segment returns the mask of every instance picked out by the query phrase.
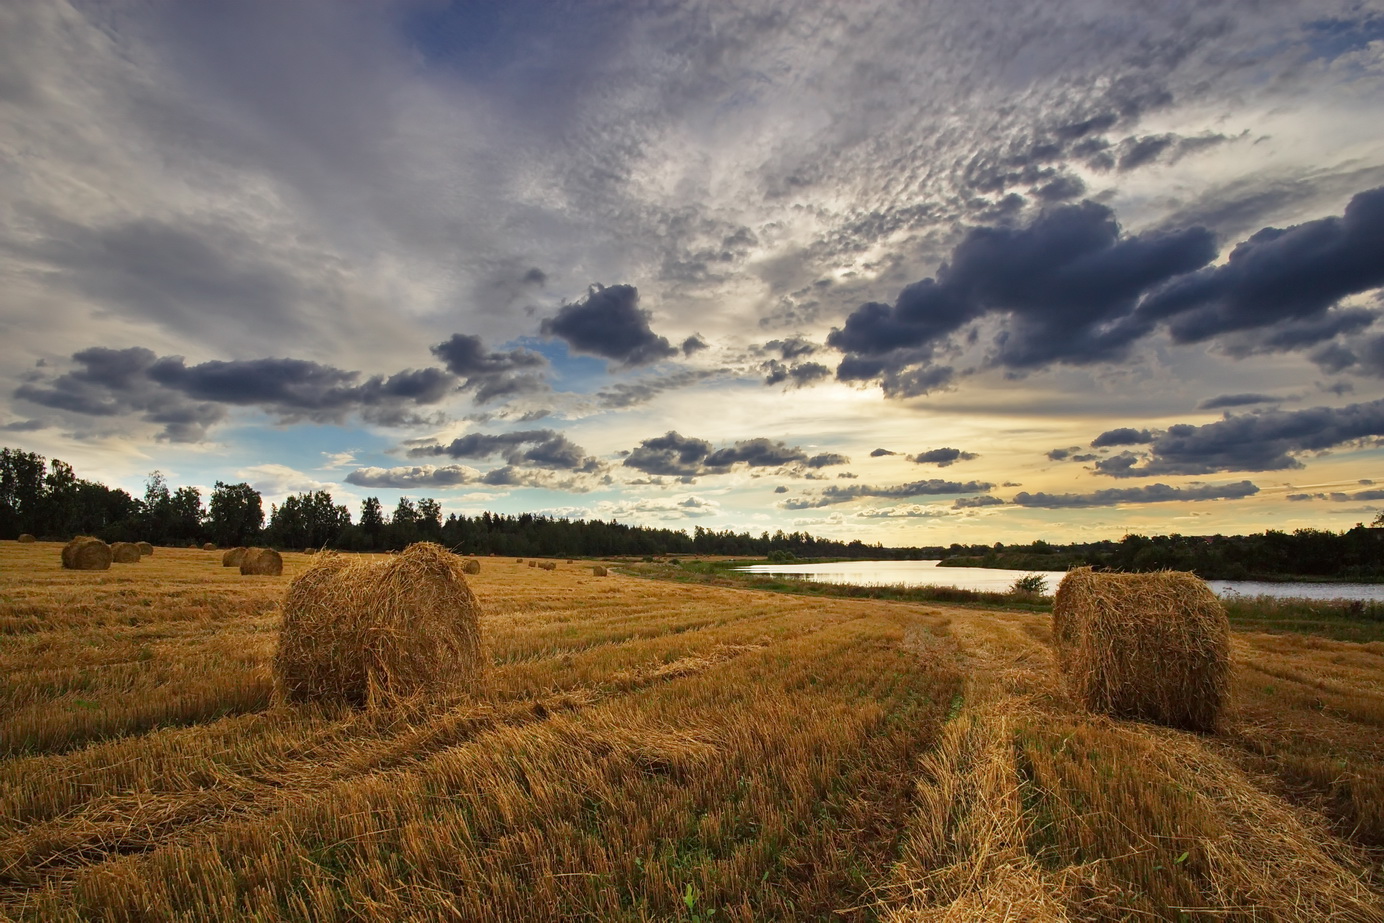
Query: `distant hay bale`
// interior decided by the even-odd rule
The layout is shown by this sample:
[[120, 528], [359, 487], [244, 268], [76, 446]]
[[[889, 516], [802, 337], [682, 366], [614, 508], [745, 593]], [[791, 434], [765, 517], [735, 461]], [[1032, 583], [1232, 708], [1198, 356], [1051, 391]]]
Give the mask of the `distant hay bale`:
[[19, 534], [17, 541], [21, 543], [33, 543], [37, 541], [36, 537], [33, 535], [28, 533]]
[[114, 563], [139, 563], [141, 556], [138, 546], [134, 543], [124, 542], [116, 542], [110, 545], [111, 558]]
[[472, 558], [463, 560], [462, 567], [463, 573], [470, 575], [474, 575], [480, 573], [480, 562], [476, 559]]
[[148, 556], [154, 554], [154, 547], [150, 542], [142, 541], [135, 543], [140, 552], [141, 556]]
[[1229, 623], [1223, 606], [1202, 580], [1190, 573], [1169, 571], [1147, 574], [1098, 573], [1089, 568], [1070, 570], [1056, 592], [1053, 615], [1053, 634], [1058, 664], [1073, 697], [1090, 710], [1116, 716], [1142, 719], [1173, 727], [1210, 733], [1215, 731], [1229, 692]]
[[217, 550], [217, 545], [214, 543], [208, 542], [202, 545], [202, 550], [207, 551], [212, 551]]
[[283, 605], [283, 623], [273, 665], [276, 689], [285, 700], [295, 702], [326, 701], [376, 708], [423, 695], [435, 695], [466, 688], [478, 678], [482, 670], [478, 604], [465, 579], [462, 560], [434, 543], [417, 543], [383, 562], [324, 552], [288, 586]]
[[515, 563], [519, 564], [524, 563], [524, 559], [522, 558], [516, 558], [516, 559]]
[[592, 569], [593, 576], [603, 577], [608, 575], [607, 568], [603, 566], [593, 566]]
[[543, 562], [541, 565], [542, 568], [549, 571], [555, 570], [557, 566], [555, 562]]
[[222, 567], [239, 567], [244, 557], [249, 549], [243, 546], [227, 549], [223, 554], [222, 561]]
[[111, 548], [104, 542], [91, 536], [78, 536], [66, 544], [61, 552], [62, 566], [67, 569], [88, 570], [108, 570], [112, 562]]
[[531, 560], [527, 562], [529, 567], [535, 567], [537, 566], [537, 562], [532, 560]]
[[251, 548], [246, 550], [239, 564], [240, 574], [245, 575], [258, 575], [281, 576], [283, 567], [283, 561], [281, 556], [278, 552], [271, 549], [259, 548]]

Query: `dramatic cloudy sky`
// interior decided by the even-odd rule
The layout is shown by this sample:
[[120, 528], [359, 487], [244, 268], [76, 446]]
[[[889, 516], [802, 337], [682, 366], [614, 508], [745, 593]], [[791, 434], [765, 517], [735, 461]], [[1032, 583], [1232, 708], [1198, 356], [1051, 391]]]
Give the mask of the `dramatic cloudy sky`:
[[1350, 527], [1384, 505], [1384, 4], [1353, 2], [743, 2], [292, 2], [33, 2], [0, 5], [0, 443], [63, 458], [84, 474], [138, 492], [152, 468], [179, 485], [248, 480], [270, 499], [323, 486], [356, 511], [363, 497], [436, 496], [448, 511], [540, 511], [688, 528], [785, 529], [895, 544]]

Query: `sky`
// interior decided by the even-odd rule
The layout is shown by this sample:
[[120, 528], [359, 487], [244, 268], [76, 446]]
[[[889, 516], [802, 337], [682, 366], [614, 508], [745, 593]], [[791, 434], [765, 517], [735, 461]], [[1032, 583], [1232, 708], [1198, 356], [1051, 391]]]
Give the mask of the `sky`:
[[247, 481], [270, 501], [323, 488], [357, 514], [363, 498], [435, 497], [447, 513], [533, 512], [689, 529], [801, 532], [888, 545], [1094, 540], [1136, 533], [1226, 534], [1301, 528], [1349, 529], [1384, 507], [1384, 2], [823, 2], [248, 0], [207, 3], [38, 0], [0, 5], [0, 443], [68, 461], [82, 475], [138, 494], [155, 468], [175, 486]]

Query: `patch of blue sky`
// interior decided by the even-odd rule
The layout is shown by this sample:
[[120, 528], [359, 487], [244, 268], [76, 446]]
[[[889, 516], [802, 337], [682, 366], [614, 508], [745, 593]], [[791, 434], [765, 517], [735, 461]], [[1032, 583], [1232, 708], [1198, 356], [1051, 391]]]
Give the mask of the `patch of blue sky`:
[[541, 353], [550, 362], [553, 387], [557, 390], [583, 394], [593, 393], [611, 383], [608, 360], [572, 354], [565, 342], [534, 337], [522, 337], [504, 345], [504, 349], [519, 346]]
[[1306, 23], [1307, 43], [1311, 51], [1310, 59], [1331, 61], [1349, 53], [1361, 50], [1376, 41], [1384, 40], [1384, 16], [1371, 15], [1355, 19], [1325, 19]]

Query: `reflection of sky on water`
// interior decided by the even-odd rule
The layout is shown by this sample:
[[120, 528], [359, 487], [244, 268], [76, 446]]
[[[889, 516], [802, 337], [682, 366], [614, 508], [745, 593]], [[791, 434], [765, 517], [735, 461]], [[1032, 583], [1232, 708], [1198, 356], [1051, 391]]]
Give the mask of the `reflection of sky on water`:
[[[953, 586], [972, 590], [1007, 591], [1016, 580], [1034, 571], [959, 567], [938, 568], [936, 561], [853, 561], [832, 563], [755, 565], [739, 569], [746, 573], [794, 576], [818, 582], [872, 586], [876, 585]], [[1211, 580], [1207, 583], [1217, 595], [1224, 596], [1237, 594], [1249, 596], [1263, 595], [1319, 599], [1338, 598], [1384, 600], [1384, 585], [1331, 583], [1327, 584], [1281, 583]], [[1039, 572], [1049, 580], [1048, 593], [1052, 592], [1062, 577], [1062, 572]]]

